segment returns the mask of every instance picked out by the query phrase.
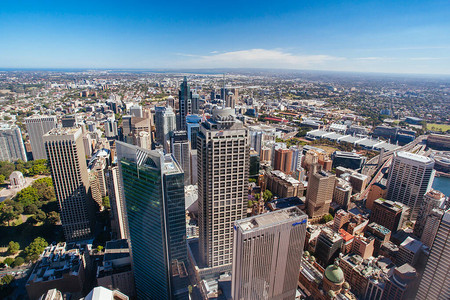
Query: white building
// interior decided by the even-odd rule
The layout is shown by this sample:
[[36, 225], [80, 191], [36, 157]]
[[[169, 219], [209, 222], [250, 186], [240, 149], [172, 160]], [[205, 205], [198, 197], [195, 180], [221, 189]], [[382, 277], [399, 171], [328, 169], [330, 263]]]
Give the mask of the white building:
[[411, 208], [410, 220], [416, 220], [425, 195], [431, 188], [434, 178], [435, 171], [433, 170], [434, 164], [434, 160], [424, 156], [401, 151], [395, 153], [390, 167], [387, 188], [388, 192], [386, 197], [390, 200], [399, 202], [404, 204]]
[[19, 127], [15, 125], [1, 124], [0, 127], [0, 161], [9, 161], [11, 162], [19, 160], [27, 161], [27, 158], [24, 145], [23, 143], [21, 131]]
[[201, 124], [200, 131], [198, 135], [198, 181], [199, 211], [198, 215], [199, 225], [199, 239], [200, 259], [206, 266], [219, 268], [231, 270], [232, 255], [233, 227], [234, 221], [241, 219], [246, 216], [247, 206], [247, 196], [249, 165], [249, 151], [248, 132], [241, 121], [237, 120], [233, 108], [215, 108], [212, 112], [212, 117]]
[[289, 208], [267, 213], [236, 221], [234, 227], [235, 231], [234, 236], [232, 282], [232, 296], [233, 300], [248, 299], [294, 299], [296, 291], [306, 232], [307, 215], [296, 207]]
[[52, 129], [56, 128], [57, 122], [56, 116], [40, 116], [36, 115], [25, 119], [26, 128], [27, 130], [32, 150], [33, 158], [34, 160], [41, 159], [47, 159], [46, 153], [44, 148], [43, 135]]

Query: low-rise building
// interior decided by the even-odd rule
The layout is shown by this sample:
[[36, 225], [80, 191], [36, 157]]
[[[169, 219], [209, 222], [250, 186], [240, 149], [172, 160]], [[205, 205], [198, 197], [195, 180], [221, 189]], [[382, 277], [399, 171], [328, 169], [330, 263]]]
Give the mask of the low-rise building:
[[78, 299], [81, 296], [85, 282], [85, 277], [87, 265], [86, 260], [89, 255], [89, 251], [88, 246], [84, 245], [83, 246], [75, 244], [60, 243], [46, 247], [30, 276], [25, 286], [29, 297], [32, 300], [38, 299], [42, 295], [51, 289], [56, 289], [63, 293], [71, 293], [75, 298], [78, 294]]
[[134, 280], [131, 265], [130, 251], [127, 239], [122, 239], [120, 240], [110, 241], [106, 243], [102, 265], [97, 267], [97, 285], [113, 290], [117, 290], [130, 297], [135, 297], [134, 288]]

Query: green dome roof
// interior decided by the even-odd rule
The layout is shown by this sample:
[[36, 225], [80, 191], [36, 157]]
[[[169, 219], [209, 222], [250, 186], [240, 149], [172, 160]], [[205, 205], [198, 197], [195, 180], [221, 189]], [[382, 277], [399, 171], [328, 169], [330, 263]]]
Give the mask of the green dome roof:
[[328, 266], [325, 271], [325, 277], [330, 281], [336, 284], [342, 284], [344, 281], [345, 280], [343, 271], [342, 270], [340, 267], [334, 264], [329, 266]]

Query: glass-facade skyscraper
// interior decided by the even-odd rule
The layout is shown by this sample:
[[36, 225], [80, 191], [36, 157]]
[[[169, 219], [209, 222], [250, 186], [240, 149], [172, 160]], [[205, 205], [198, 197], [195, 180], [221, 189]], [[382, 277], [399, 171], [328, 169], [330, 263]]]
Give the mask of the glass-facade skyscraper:
[[134, 272], [137, 295], [139, 299], [182, 299], [188, 291], [188, 280], [186, 268], [187, 257], [185, 218], [184, 173], [172, 155], [165, 155], [161, 152], [140, 148], [136, 146], [117, 141], [117, 154], [127, 212], [127, 220], [129, 227]]

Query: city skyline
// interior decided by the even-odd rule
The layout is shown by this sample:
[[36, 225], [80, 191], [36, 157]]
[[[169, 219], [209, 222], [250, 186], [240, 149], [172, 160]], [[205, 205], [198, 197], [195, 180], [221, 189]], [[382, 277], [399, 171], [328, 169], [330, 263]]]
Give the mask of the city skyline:
[[55, 6], [45, 2], [38, 5], [30, 1], [20, 4], [9, 2], [5, 3], [0, 14], [0, 34], [6, 42], [0, 51], [0, 68], [127, 68], [131, 69], [176, 68], [197, 69], [220, 68], [270, 68], [300, 70], [316, 70], [424, 74], [450, 74], [450, 39], [447, 34], [450, 24], [446, 14], [450, 7], [447, 1], [417, 2], [384, 2], [332, 3], [328, 1], [304, 2], [247, 2], [233, 8], [233, 2], [224, 7], [222, 3], [169, 3], [137, 3], [126, 5], [112, 2], [80, 3]]

